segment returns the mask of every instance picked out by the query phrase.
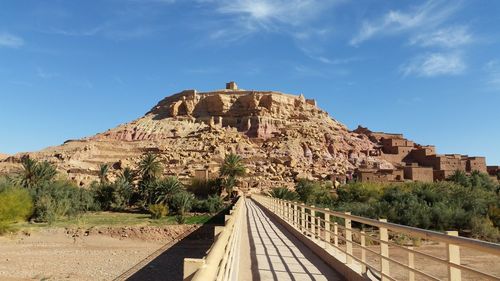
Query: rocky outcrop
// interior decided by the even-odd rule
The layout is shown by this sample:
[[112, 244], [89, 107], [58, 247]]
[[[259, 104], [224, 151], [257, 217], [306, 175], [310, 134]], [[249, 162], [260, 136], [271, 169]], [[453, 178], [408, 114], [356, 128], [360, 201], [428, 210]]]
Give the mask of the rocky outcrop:
[[[95, 179], [100, 163], [110, 163], [116, 172], [127, 166], [134, 167], [144, 152], [151, 151], [160, 154], [165, 166], [164, 174], [177, 176], [184, 180], [193, 176], [196, 170], [216, 167], [228, 152], [238, 153], [243, 156], [248, 167], [248, 181], [250, 185], [265, 187], [291, 184], [298, 178], [328, 179], [333, 175], [342, 175], [357, 168], [360, 164], [377, 166], [392, 165], [385, 161], [371, 156], [366, 152], [374, 149], [374, 144], [366, 135], [350, 132], [344, 125], [333, 119], [324, 111], [317, 107], [315, 100], [306, 100], [303, 95], [298, 96], [269, 91], [250, 91], [233, 89], [199, 93], [194, 90], [187, 90], [164, 99], [151, 109], [145, 116], [102, 133], [81, 140], [69, 141], [60, 146], [48, 148], [37, 153], [29, 153], [30, 157], [47, 160], [56, 164], [61, 171], [82, 185], [86, 184]], [[0, 163], [0, 172], [13, 171], [22, 155], [15, 155]]]

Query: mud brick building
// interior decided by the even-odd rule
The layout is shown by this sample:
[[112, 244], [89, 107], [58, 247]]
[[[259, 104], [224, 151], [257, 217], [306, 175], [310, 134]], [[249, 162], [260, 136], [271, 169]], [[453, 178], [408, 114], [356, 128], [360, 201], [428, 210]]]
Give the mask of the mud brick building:
[[456, 154], [437, 154], [435, 146], [417, 144], [412, 141], [407, 139], [401, 134], [393, 134], [381, 132], [373, 132], [366, 128], [359, 127], [352, 132], [367, 136], [372, 141], [377, 143], [375, 151], [370, 151], [368, 155], [379, 157], [392, 163], [394, 167], [391, 172], [385, 169], [372, 170], [368, 171], [360, 169], [357, 173], [359, 181], [382, 181], [389, 182], [398, 180], [401, 174], [403, 179], [415, 181], [428, 182], [444, 180], [458, 170], [470, 173], [474, 171], [478, 171], [484, 173], [495, 174], [495, 165], [487, 170], [485, 157], [470, 157], [466, 155]]
[[500, 166], [487, 166], [487, 171], [491, 178], [494, 179], [499, 180], [500, 182]]

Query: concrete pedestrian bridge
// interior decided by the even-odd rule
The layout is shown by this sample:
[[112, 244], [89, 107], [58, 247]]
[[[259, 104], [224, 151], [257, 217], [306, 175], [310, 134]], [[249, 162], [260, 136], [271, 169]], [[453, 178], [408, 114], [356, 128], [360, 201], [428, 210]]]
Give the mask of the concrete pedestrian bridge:
[[227, 280], [235, 281], [266, 280], [291, 280], [295, 281], [318, 280], [438, 280], [500, 280], [500, 244], [492, 243], [458, 236], [456, 230], [442, 233], [390, 223], [383, 219], [375, 220], [344, 213], [260, 195], [240, 197], [226, 216], [224, 226], [202, 227], [171, 245], [167, 245], [142, 263], [125, 273], [115, 280], [149, 281], [164, 280], [192, 280], [196, 281]]
[[[500, 280], [500, 244], [486, 242], [458, 236], [456, 231], [441, 233], [390, 223], [383, 219], [375, 220], [297, 203], [259, 195], [239, 198], [230, 213], [226, 218], [226, 225], [215, 229], [215, 239], [206, 256], [198, 259], [184, 259], [184, 279], [197, 281], [220, 280], [281, 280], [411, 280]], [[493, 266], [486, 266], [479, 259], [486, 260]]]

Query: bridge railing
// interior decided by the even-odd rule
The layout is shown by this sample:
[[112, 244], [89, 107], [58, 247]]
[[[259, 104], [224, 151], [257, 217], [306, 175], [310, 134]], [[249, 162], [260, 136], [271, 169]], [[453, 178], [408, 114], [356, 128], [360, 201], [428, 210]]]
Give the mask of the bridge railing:
[[238, 254], [242, 223], [244, 222], [244, 198], [240, 197], [231, 209], [229, 214], [225, 218], [225, 226], [216, 227], [215, 232], [216, 237], [214, 242], [204, 258], [200, 259], [184, 258], [184, 280], [203, 281], [210, 281], [215, 280], [219, 281], [230, 280], [236, 280], [238, 273]]
[[[387, 222], [383, 219], [376, 220], [352, 215], [348, 212], [338, 212], [301, 203], [288, 201], [260, 195], [252, 195], [252, 198], [297, 230], [318, 244], [359, 274], [377, 280], [446, 280], [461, 281], [464, 274], [464, 279], [471, 280], [500, 280], [500, 268], [478, 268], [477, 263], [471, 262], [467, 265], [461, 263], [461, 251], [475, 252], [477, 257], [486, 255], [489, 263], [496, 267], [500, 266], [500, 244], [492, 243], [458, 236], [457, 231], [449, 231], [441, 233]], [[424, 241], [427, 245], [431, 242], [439, 242], [446, 247], [436, 247], [439, 253], [432, 251], [419, 251], [418, 241]], [[408, 242], [402, 243], [395, 238], [407, 238]], [[436, 268], [441, 267], [441, 272]]]

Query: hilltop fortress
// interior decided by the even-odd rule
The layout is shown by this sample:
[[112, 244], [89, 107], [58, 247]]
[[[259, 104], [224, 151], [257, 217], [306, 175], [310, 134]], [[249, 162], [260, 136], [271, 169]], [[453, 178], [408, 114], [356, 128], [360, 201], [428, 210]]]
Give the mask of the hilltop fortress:
[[319, 108], [314, 100], [306, 98], [302, 95], [293, 95], [272, 91], [240, 90], [234, 82], [229, 82], [224, 89], [207, 92], [198, 92], [194, 90], [186, 90], [163, 99], [141, 118], [88, 138], [68, 141], [62, 145], [48, 148], [38, 152], [16, 154], [0, 161], [0, 173], [8, 173], [16, 170], [20, 165], [20, 159], [25, 155], [54, 163], [60, 171], [79, 184], [84, 185], [96, 179], [100, 164], [106, 163], [112, 165], [112, 173], [117, 174], [125, 167], [135, 167], [144, 152], [158, 153], [165, 165], [164, 175], [176, 176], [186, 181], [192, 178], [208, 178], [217, 176], [219, 165], [226, 154], [232, 152], [242, 156], [248, 168], [246, 187], [264, 188], [291, 185], [300, 178], [345, 182], [351, 180], [388, 182], [409, 180], [422, 181], [443, 180], [456, 170], [489, 172], [493, 175], [498, 174], [498, 167], [486, 167], [484, 157], [469, 157], [461, 155], [439, 155], [433, 146], [423, 146], [406, 139], [402, 135], [373, 132], [360, 126], [353, 132]]

